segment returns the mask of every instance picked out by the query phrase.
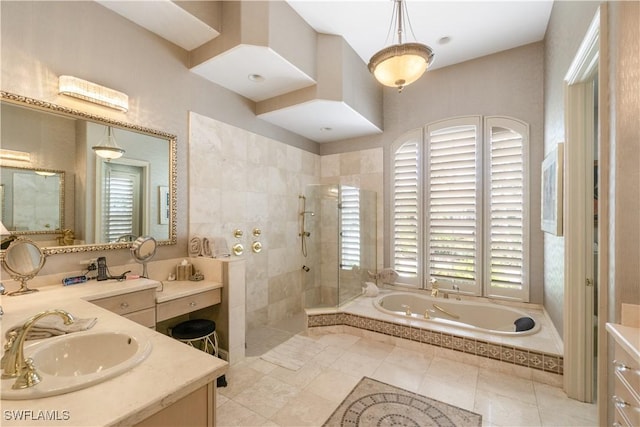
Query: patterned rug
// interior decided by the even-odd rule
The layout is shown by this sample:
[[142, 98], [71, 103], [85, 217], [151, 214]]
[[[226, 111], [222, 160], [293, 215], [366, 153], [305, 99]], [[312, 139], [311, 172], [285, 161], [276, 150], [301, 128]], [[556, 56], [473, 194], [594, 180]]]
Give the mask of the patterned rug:
[[370, 378], [364, 377], [344, 400], [324, 424], [325, 427], [342, 426], [358, 426], [362, 427], [377, 426], [381, 427], [390, 426], [422, 427], [429, 426], [448, 427], [471, 426], [481, 426], [483, 420], [481, 415], [402, 389], [387, 384]]
[[274, 348], [261, 356], [261, 359], [265, 360], [291, 370], [297, 371], [306, 363], [323, 350], [323, 346], [312, 339], [301, 335], [294, 335], [293, 337]]

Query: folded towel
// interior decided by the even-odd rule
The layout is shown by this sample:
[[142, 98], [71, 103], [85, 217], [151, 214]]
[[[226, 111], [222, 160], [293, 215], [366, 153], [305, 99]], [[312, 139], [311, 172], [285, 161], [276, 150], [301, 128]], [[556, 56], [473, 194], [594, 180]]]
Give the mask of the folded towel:
[[202, 253], [202, 240], [199, 236], [195, 236], [190, 239], [189, 244], [188, 252], [190, 257], [197, 257], [201, 255]]
[[[91, 318], [75, 319], [73, 323], [68, 325], [64, 324], [64, 320], [62, 318], [55, 316], [48, 316], [37, 321], [27, 333], [26, 340], [33, 340], [47, 338], [60, 335], [87, 330], [93, 327], [97, 321], [97, 318]], [[22, 328], [23, 324], [20, 324], [9, 329], [5, 334], [8, 339], [11, 332], [17, 332]]]
[[202, 239], [202, 248], [201, 255], [205, 257], [212, 257], [211, 243], [209, 239], [210, 238], [204, 237]]
[[223, 237], [213, 237], [213, 243], [214, 249], [212, 254], [214, 258], [230, 257], [231, 256], [226, 239]]

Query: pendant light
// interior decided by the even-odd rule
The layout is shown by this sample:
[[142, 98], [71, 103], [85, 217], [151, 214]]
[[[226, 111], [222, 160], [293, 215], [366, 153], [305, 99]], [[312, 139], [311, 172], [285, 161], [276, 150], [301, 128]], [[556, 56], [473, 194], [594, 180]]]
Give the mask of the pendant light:
[[393, 32], [397, 33], [398, 43], [382, 49], [372, 56], [368, 65], [370, 71], [381, 84], [391, 87], [397, 87], [399, 93], [406, 86], [418, 80], [424, 73], [432, 62], [434, 55], [430, 47], [417, 42], [403, 43], [403, 35], [405, 26], [406, 6], [403, 0], [394, 0], [394, 9], [392, 17]]
[[91, 147], [98, 156], [103, 158], [108, 161], [114, 159], [120, 158], [126, 151], [117, 145], [111, 126], [107, 126], [106, 130], [106, 134], [104, 138], [100, 141], [99, 145]]

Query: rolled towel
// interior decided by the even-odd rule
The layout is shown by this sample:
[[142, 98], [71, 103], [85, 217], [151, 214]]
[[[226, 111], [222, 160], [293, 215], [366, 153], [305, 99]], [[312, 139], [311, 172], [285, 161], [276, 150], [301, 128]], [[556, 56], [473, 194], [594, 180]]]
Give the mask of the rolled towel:
[[[87, 330], [93, 327], [97, 321], [97, 318], [91, 318], [75, 319], [74, 322], [68, 325], [64, 324], [64, 320], [62, 318], [55, 316], [48, 316], [37, 321], [28, 332], [25, 338], [27, 340], [33, 340], [46, 338]], [[8, 339], [12, 332], [17, 332], [24, 326], [22, 324], [10, 328], [5, 335]]]
[[384, 283], [391, 284], [393, 284], [397, 281], [399, 277], [398, 273], [394, 270], [390, 268], [385, 268], [378, 273], [378, 278]]
[[216, 258], [229, 257], [231, 256], [226, 239], [223, 237], [214, 237], [213, 240], [213, 247], [214, 245], [213, 253], [213, 257]]
[[202, 239], [202, 250], [201, 252], [202, 256], [207, 257], [212, 257], [211, 243], [209, 239], [210, 238], [204, 237]]
[[197, 257], [201, 255], [202, 253], [202, 240], [199, 236], [195, 236], [190, 239], [189, 244], [189, 248], [188, 252], [190, 257]]

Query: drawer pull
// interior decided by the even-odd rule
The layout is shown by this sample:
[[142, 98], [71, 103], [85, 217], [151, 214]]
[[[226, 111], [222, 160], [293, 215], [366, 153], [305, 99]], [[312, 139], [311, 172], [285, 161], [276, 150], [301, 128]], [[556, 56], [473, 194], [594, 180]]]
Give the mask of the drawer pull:
[[197, 304], [197, 303], [193, 301], [189, 303], [190, 308], [191, 307], [195, 307]]
[[640, 370], [636, 369], [634, 369], [617, 360], [614, 360], [613, 363], [616, 372], [624, 373], [623, 372], [629, 371], [637, 375], [640, 375]]
[[120, 308], [125, 309], [129, 307], [129, 304], [127, 302], [123, 302], [120, 304]]
[[623, 399], [618, 396], [614, 395], [612, 397], [613, 402], [615, 406], [616, 407], [622, 410], [628, 408], [634, 411], [639, 412], [640, 412], [640, 408], [632, 405], [627, 402]]

